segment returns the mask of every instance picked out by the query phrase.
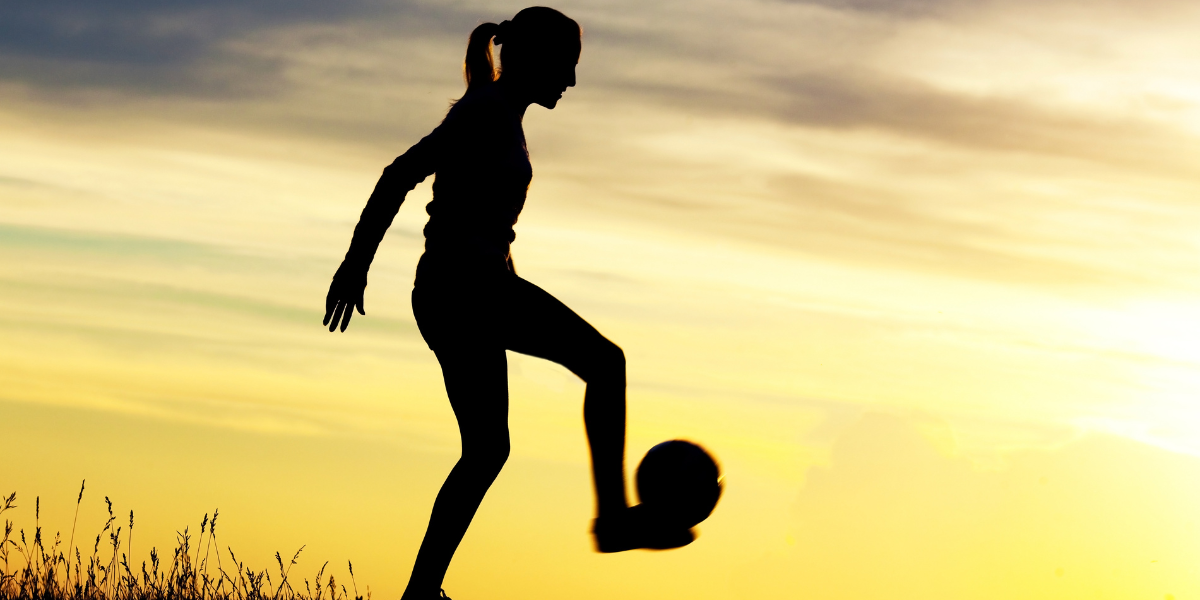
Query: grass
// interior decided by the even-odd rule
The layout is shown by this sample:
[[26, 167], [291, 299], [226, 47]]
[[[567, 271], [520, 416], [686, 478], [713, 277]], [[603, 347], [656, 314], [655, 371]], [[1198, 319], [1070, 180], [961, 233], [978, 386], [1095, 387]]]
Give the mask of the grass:
[[[83, 549], [75, 545], [75, 530], [85, 485], [81, 486], [68, 543], [63, 547], [60, 533], [55, 533], [52, 543], [44, 538], [40, 518], [40, 497], [35, 500], [35, 522], [31, 540], [22, 528], [13, 536], [13, 523], [5, 518], [0, 553], [3, 571], [0, 575], [0, 600], [175, 600], [363, 600], [354, 582], [353, 567], [348, 561], [352, 589], [337, 584], [332, 574], [326, 575], [327, 561], [319, 570], [311, 583], [305, 578], [303, 591], [293, 587], [289, 574], [304, 548], [300, 548], [286, 565], [279, 553], [275, 554], [279, 579], [273, 580], [268, 570], [255, 571], [238, 560], [232, 549], [227, 547], [229, 568], [225, 568], [216, 532], [218, 513], [206, 514], [200, 524], [199, 537], [194, 540], [187, 528], [177, 534], [177, 542], [169, 562], [163, 561], [155, 547], [149, 550], [149, 563], [143, 561], [139, 567], [130, 564], [127, 553], [132, 554], [134, 513], [130, 510], [127, 528], [112, 511], [112, 501], [105, 497], [109, 518], [96, 536], [90, 555], [84, 558]], [[0, 515], [16, 507], [16, 496], [15, 492], [0, 499]]]

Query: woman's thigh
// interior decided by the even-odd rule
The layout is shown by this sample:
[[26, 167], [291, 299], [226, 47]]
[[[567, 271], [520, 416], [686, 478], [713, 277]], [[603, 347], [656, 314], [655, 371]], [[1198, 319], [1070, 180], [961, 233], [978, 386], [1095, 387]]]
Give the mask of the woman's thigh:
[[471, 455], [477, 452], [508, 455], [508, 411], [509, 399], [507, 381], [507, 361], [503, 347], [488, 346], [442, 347], [435, 353], [441, 366], [448, 397], [459, 425], [464, 455]]
[[[515, 275], [509, 274], [503, 277], [464, 280], [452, 285], [418, 285], [413, 291], [413, 308], [419, 328], [430, 347], [438, 356], [445, 372], [447, 365], [464, 364], [463, 368], [450, 367], [451, 372], [467, 373], [471, 370], [467, 365], [480, 361], [482, 356], [502, 355], [505, 349], [550, 360], [563, 365], [587, 382], [598, 376], [607, 378], [624, 377], [624, 356], [619, 348], [563, 303], [537, 286]], [[447, 383], [462, 376], [446, 373]]]
[[448, 397], [459, 423], [465, 454], [477, 449], [495, 450], [498, 443], [507, 446], [507, 415], [508, 407], [507, 362], [504, 348], [490, 312], [498, 313], [486, 299], [495, 297], [498, 291], [494, 285], [481, 285], [477, 281], [475, 285], [417, 285], [412, 294], [414, 315], [421, 333], [439, 360]]
[[589, 380], [598, 369], [616, 367], [613, 363], [619, 362], [622, 369], [624, 359], [619, 348], [601, 334], [585, 320], [560, 301], [536, 285], [515, 276], [505, 303], [506, 317], [500, 331], [504, 347], [513, 351], [546, 359], [561, 364], [585, 380]]

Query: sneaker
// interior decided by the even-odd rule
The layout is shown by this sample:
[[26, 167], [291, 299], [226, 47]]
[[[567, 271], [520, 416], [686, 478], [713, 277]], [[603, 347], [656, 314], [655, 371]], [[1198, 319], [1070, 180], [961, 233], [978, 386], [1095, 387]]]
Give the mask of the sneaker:
[[594, 520], [592, 530], [597, 551], [603, 553], [613, 553], [636, 549], [646, 549], [661, 550], [678, 548], [690, 544], [696, 537], [693, 530], [685, 528], [672, 528], [662, 525], [660, 520], [655, 518], [644, 505], [635, 505], [616, 517], [599, 517]]

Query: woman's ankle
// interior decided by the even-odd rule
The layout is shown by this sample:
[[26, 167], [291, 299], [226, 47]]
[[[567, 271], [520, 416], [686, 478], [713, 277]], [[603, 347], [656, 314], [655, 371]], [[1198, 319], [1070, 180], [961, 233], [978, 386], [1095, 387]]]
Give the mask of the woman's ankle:
[[441, 598], [441, 585], [430, 586], [422, 585], [415, 586], [410, 583], [399, 600], [431, 600]]
[[623, 518], [622, 517], [627, 515], [630, 508], [625, 502], [611, 502], [607, 503], [601, 503], [597, 505], [597, 518], [606, 520]]

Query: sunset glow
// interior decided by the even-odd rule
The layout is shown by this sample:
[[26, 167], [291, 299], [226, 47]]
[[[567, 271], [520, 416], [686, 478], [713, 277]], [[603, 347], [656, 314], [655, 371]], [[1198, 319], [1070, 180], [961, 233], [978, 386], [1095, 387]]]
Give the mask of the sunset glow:
[[[535, 173], [512, 251], [518, 272], [563, 300], [624, 349], [629, 359], [629, 469], [656, 442], [687, 437], [710, 448], [723, 465], [727, 492], [694, 545], [671, 552], [594, 553], [587, 533], [593, 509], [581, 407], [583, 384], [562, 367], [510, 352], [513, 457], [486, 499], [446, 579], [447, 594], [459, 598], [1163, 599], [1200, 599], [1200, 105], [1200, 8], [1188, 2], [875, 0], [619, 2], [556, 4], [585, 28], [578, 81], [553, 112], [533, 106], [523, 121]], [[88, 479], [79, 531], [100, 530], [103, 496], [139, 516], [133, 555], [173, 545], [174, 533], [220, 507], [223, 542], [260, 569], [307, 543], [298, 571], [354, 563], [356, 581], [379, 599], [400, 596], [439, 484], [458, 456], [458, 434], [436, 361], [414, 325], [409, 299], [432, 178], [410, 194], [373, 263], [365, 306], [344, 335], [321, 328], [325, 292], [380, 170], [436, 125], [462, 89], [461, 57], [472, 26], [509, 17], [524, 5], [505, 2], [270, 3], [256, 9], [221, 0], [189, 7], [124, 1], [0, 8], [0, 433], [7, 442], [0, 491], [23, 500], [12, 518], [28, 530], [40, 495], [43, 527], [69, 529], [80, 480]]]

